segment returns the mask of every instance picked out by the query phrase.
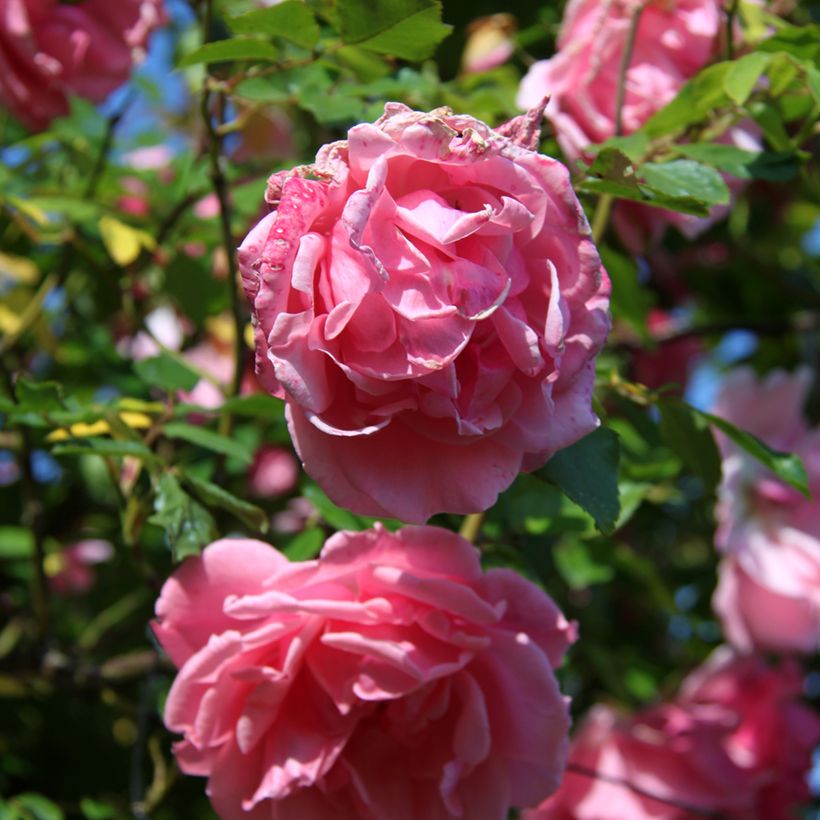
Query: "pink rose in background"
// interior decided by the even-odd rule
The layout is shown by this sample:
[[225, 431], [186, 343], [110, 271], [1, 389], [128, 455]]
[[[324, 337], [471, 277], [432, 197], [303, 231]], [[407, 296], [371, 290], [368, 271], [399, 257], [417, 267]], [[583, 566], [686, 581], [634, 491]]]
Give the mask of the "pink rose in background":
[[[725, 17], [720, 0], [569, 0], [557, 44], [558, 53], [550, 59], [534, 63], [520, 84], [517, 102], [525, 110], [546, 95], [551, 96], [545, 114], [555, 129], [555, 137], [569, 160], [591, 160], [594, 154], [589, 148], [616, 135], [618, 80], [634, 14], [642, 7], [626, 77], [619, 133], [627, 135], [639, 129], [651, 116], [671, 101], [686, 82], [720, 55]], [[698, 217], [630, 202], [618, 202], [613, 214], [614, 226], [625, 245], [635, 253], [659, 240], [670, 223], [691, 240], [728, 214], [730, 205], [715, 206], [708, 217]], [[749, 122], [732, 127], [717, 141], [750, 151], [760, 151], [759, 130]], [[725, 177], [733, 195], [746, 186], [744, 181]]]
[[167, 20], [162, 0], [88, 0], [71, 4], [50, 0], [0, 0], [0, 100], [31, 130], [43, 130], [55, 118], [69, 112], [68, 98], [75, 94], [94, 102], [101, 102], [128, 79], [132, 67], [144, 54], [149, 34]]
[[208, 794], [221, 819], [330, 817], [340, 820], [457, 818], [504, 820], [511, 806], [535, 804], [558, 786], [564, 766], [569, 722], [567, 705], [552, 672], [574, 637], [574, 629], [542, 590], [506, 568], [482, 572], [476, 548], [452, 532], [432, 527], [406, 528], [393, 534], [378, 526], [373, 531], [338, 533], [328, 540], [318, 560], [292, 564], [267, 543], [229, 538], [210, 545], [201, 556], [187, 560], [166, 583], [157, 605], [156, 635], [180, 671], [166, 700], [165, 725], [184, 736], [174, 749], [183, 772], [209, 777]]
[[624, 101], [621, 114], [621, 133], [627, 135], [640, 128], [650, 116], [670, 102], [685, 82], [720, 54], [721, 44], [719, 37], [723, 16], [721, 0], [569, 0], [557, 43], [558, 53], [549, 60], [536, 62], [523, 79], [518, 94], [518, 106], [527, 110], [547, 95], [551, 97], [545, 113], [554, 127], [557, 140], [568, 159], [589, 158], [588, 146], [605, 141], [615, 135], [617, 88], [622, 57], [627, 44], [633, 15], [643, 5], [626, 76]]
[[290, 451], [282, 447], [266, 445], [257, 449], [249, 475], [249, 490], [252, 495], [259, 497], [274, 497], [283, 495], [291, 491], [297, 484], [299, 473], [299, 465]]
[[809, 430], [801, 410], [813, 376], [809, 369], [800, 369], [793, 375], [777, 370], [759, 382], [751, 369], [743, 368], [728, 375], [713, 412], [761, 438], [774, 449], [797, 453], [806, 465], [812, 498], [807, 499], [771, 474], [761, 465], [719, 434], [723, 457], [723, 479], [718, 492], [716, 545], [722, 554], [719, 583], [713, 602], [729, 640], [743, 651], [765, 650], [815, 652], [820, 646], [820, 429]]
[[438, 511], [467, 513], [488, 508], [520, 471], [539, 468], [550, 455], [593, 430], [598, 422], [591, 408], [595, 357], [607, 334], [609, 285], [564, 165], [526, 148], [536, 137], [540, 110], [497, 131], [468, 116], [454, 115], [446, 108], [423, 114], [390, 102], [380, 120], [351, 128], [348, 140], [323, 147], [315, 164], [272, 175], [266, 198], [276, 209], [254, 228], [240, 247], [239, 262], [246, 292], [254, 308], [258, 375], [264, 388], [285, 399], [289, 429], [306, 468], [336, 503], [359, 513], [422, 522]]
[[786, 659], [776, 666], [769, 666], [759, 657], [738, 655], [728, 647], [720, 647], [701, 668], [689, 676], [682, 686], [680, 701], [695, 708], [720, 708], [732, 713], [731, 731], [723, 746], [737, 766], [755, 772], [755, 818], [777, 818], [798, 817], [796, 809], [811, 800], [807, 778], [814, 748], [820, 741], [820, 715], [801, 702], [804, 676], [799, 664]]
[[705, 815], [744, 820], [783, 820], [796, 815], [797, 808], [809, 799], [807, 780], [813, 746], [820, 740], [820, 717], [799, 701], [802, 679], [797, 665], [768, 666], [758, 657], [739, 657], [723, 646], [684, 682], [677, 701], [648, 708], [631, 717], [620, 717], [607, 706], [595, 706], [582, 724], [571, 745], [568, 768], [560, 789], [536, 810], [522, 813], [524, 820], [684, 820]]
[[[657, 389], [670, 384], [676, 384], [681, 388], [675, 392], [682, 394], [690, 374], [698, 360], [705, 352], [702, 342], [694, 337], [684, 337], [667, 342], [661, 342], [653, 349], [642, 348], [634, 353], [632, 361], [634, 379], [650, 388]], [[670, 312], [660, 309], [651, 309], [647, 316], [647, 326], [653, 337], [661, 337], [674, 332], [682, 326]]]
[[[517, 29], [517, 21], [513, 15], [506, 13], [499, 13], [474, 19], [467, 28], [467, 37], [462, 57], [462, 70], [466, 73], [476, 73], [490, 70], [503, 64], [511, 57], [515, 50], [515, 36]], [[530, 107], [540, 104], [539, 100]]]
[[114, 551], [110, 542], [99, 539], [85, 539], [46, 556], [45, 567], [49, 585], [54, 592], [60, 595], [78, 595], [87, 592], [94, 586], [95, 580], [94, 565], [108, 561], [113, 557]]

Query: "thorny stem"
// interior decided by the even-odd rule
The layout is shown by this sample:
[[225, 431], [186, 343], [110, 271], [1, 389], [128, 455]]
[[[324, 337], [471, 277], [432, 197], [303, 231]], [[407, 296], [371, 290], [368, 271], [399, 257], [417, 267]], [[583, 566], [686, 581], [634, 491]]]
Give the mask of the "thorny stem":
[[623, 787], [643, 797], [671, 806], [698, 817], [712, 818], [710, 820], [721, 820], [726, 816], [721, 812], [707, 809], [671, 799], [642, 788], [624, 779], [604, 774], [594, 769], [576, 764], [569, 763], [566, 771], [579, 775], [588, 777]]
[[[230, 301], [235, 334], [234, 343], [234, 372], [229, 397], [239, 395], [244, 369], [244, 332], [245, 318], [238, 290], [238, 271], [235, 254], [235, 248], [231, 228], [231, 207], [222, 153], [222, 139], [214, 122], [211, 109], [213, 77], [207, 71], [202, 89], [201, 116], [205, 127], [211, 180], [219, 205], [222, 239], [227, 258]], [[203, 17], [203, 42], [209, 41], [212, 16], [212, 0], [205, 0]], [[220, 433], [229, 436], [233, 421], [231, 413], [223, 413], [220, 424]], [[224, 112], [225, 96], [223, 90], [216, 94], [218, 118], [221, 122]]]

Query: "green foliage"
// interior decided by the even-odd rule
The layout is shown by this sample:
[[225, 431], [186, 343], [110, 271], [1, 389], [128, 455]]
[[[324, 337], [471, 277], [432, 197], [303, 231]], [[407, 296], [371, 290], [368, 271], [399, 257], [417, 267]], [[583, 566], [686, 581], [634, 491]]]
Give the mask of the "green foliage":
[[598, 529], [603, 533], [610, 533], [614, 530], [620, 511], [620, 505], [617, 480], [620, 449], [617, 434], [602, 426], [579, 441], [555, 454], [537, 473], [561, 488], [564, 493], [592, 516]]
[[181, 487], [176, 478], [171, 473], [164, 473], [157, 484], [154, 505], [154, 514], [147, 520], [162, 529], [175, 561], [179, 562], [189, 555], [196, 555], [215, 538], [215, 522], [208, 510], [188, 495]]
[[336, 4], [340, 31], [343, 41], [350, 45], [360, 45], [370, 50], [410, 60], [420, 60], [430, 56], [435, 48], [451, 31], [451, 27], [441, 22], [442, 7], [439, 0], [387, 0], [375, 4], [366, 0], [339, 0]]

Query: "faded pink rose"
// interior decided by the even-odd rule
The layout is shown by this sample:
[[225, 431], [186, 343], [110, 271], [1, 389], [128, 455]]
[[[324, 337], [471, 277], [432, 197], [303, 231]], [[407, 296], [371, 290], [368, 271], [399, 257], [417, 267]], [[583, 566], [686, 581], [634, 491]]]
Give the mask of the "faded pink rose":
[[634, 13], [643, 6], [626, 75], [624, 100], [621, 115], [621, 133], [627, 135], [640, 128], [650, 117], [673, 99], [683, 84], [719, 55], [722, 44], [719, 37], [724, 16], [721, 0], [569, 0], [557, 43], [558, 53], [550, 59], [534, 63], [522, 81], [518, 96], [518, 106], [527, 110], [547, 94], [551, 97], [545, 113], [554, 127], [557, 140], [567, 157], [573, 160], [587, 155], [589, 145], [603, 142], [615, 135], [617, 90], [620, 68]]
[[166, 20], [163, 0], [88, 0], [71, 4], [50, 0], [0, 0], [0, 100], [31, 130], [43, 130], [55, 118], [69, 113], [69, 96], [76, 95], [100, 103], [128, 79], [133, 63], [143, 57], [149, 34]]
[[691, 820], [696, 817], [712, 816], [736, 820], [786, 820], [809, 798], [806, 776], [810, 768], [812, 747], [820, 740], [820, 718], [799, 700], [801, 679], [797, 666], [768, 667], [759, 657], [742, 658], [723, 647], [684, 682], [678, 700], [651, 707], [631, 717], [622, 717], [606, 706], [595, 706], [585, 719], [571, 745], [567, 770], [560, 789], [537, 809], [523, 813], [523, 820]]
[[[666, 342], [661, 341], [652, 349], [644, 348], [634, 353], [632, 360], [632, 372], [635, 380], [651, 388], [656, 389], [673, 384], [679, 386], [678, 393], [682, 393], [687, 383], [689, 375], [694, 366], [705, 351], [703, 344], [698, 338], [689, 336]], [[647, 316], [647, 328], [656, 339], [680, 329], [681, 325], [670, 312], [660, 309], [651, 309]]]
[[100, 539], [85, 539], [67, 546], [59, 552], [50, 553], [46, 558], [45, 565], [49, 585], [54, 592], [60, 595], [73, 595], [84, 594], [94, 586], [95, 580], [94, 565], [108, 561], [113, 557], [114, 551], [110, 542]]
[[[481, 17], [472, 21], [467, 28], [467, 37], [462, 57], [462, 70], [466, 73], [475, 73], [488, 71], [505, 63], [515, 51], [515, 36], [517, 29], [517, 21], [513, 15], [506, 13], [499, 13]], [[533, 105], [538, 105], [539, 100]]]
[[809, 500], [768, 472], [765, 468], [726, 439], [718, 436], [723, 454], [723, 478], [718, 492], [716, 545], [723, 555], [719, 572], [720, 578], [713, 602], [729, 640], [743, 651], [765, 650], [815, 652], [820, 648], [820, 429], [808, 429], [802, 409], [813, 376], [809, 368], [800, 369], [793, 375], [777, 370], [759, 382], [751, 370], [743, 367], [729, 375], [712, 412], [755, 434], [776, 450], [794, 452], [801, 457], [807, 469], [812, 496]]
[[364, 514], [422, 522], [438, 511], [468, 513], [488, 508], [520, 471], [539, 468], [550, 455], [593, 430], [598, 423], [591, 407], [595, 357], [607, 334], [609, 285], [565, 166], [524, 146], [536, 143], [540, 109], [495, 131], [478, 120], [442, 109], [423, 114], [398, 103], [387, 103], [382, 119], [350, 129], [347, 140], [321, 148], [315, 164], [272, 175], [266, 198], [276, 208], [250, 232], [238, 252], [243, 282], [254, 311], [257, 371], [264, 388], [285, 399], [289, 428], [305, 467], [337, 504]]
[[537, 803], [558, 786], [565, 761], [569, 716], [552, 671], [574, 638], [574, 629], [541, 590], [508, 569], [481, 570], [476, 548], [452, 532], [434, 527], [405, 528], [393, 534], [378, 526], [373, 531], [338, 533], [328, 540], [318, 560], [292, 564], [269, 545], [253, 540], [224, 539], [182, 565], [164, 586], [156, 610], [155, 634], [180, 670], [166, 701], [165, 723], [184, 738], [174, 749], [183, 772], [208, 777], [208, 794], [221, 819], [332, 817], [336, 820], [429, 820], [461, 817], [476, 820], [504, 820], [511, 806]]
[[800, 701], [803, 688], [803, 673], [799, 665], [790, 658], [770, 667], [758, 656], [739, 656], [728, 647], [721, 647], [713, 653], [706, 663], [687, 678], [681, 687], [680, 702], [695, 708], [720, 708], [733, 715], [730, 732], [723, 746], [737, 766], [755, 772], [755, 818], [786, 818], [799, 816], [796, 809], [811, 800], [807, 777], [810, 769], [813, 749], [820, 741], [820, 715]]
[[266, 445], [257, 450], [249, 472], [249, 490], [252, 495], [259, 497], [274, 497], [283, 495], [291, 491], [298, 481], [299, 471], [298, 463], [290, 451], [282, 447]]

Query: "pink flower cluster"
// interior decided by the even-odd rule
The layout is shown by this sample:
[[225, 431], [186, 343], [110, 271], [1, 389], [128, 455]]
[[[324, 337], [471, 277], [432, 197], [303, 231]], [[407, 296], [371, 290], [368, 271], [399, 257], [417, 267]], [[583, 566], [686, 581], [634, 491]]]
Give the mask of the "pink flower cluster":
[[719, 440], [724, 458], [717, 514], [716, 544], [723, 556], [714, 603], [729, 640], [743, 651], [796, 651], [810, 653], [820, 650], [820, 429], [808, 429], [802, 410], [811, 380], [811, 371], [803, 368], [792, 375], [776, 370], [760, 382], [751, 370], [742, 367], [728, 376], [713, 412], [761, 438], [774, 449], [798, 454], [806, 465], [812, 497], [807, 499], [777, 478], [722, 436]]
[[266, 199], [276, 209], [255, 227], [240, 246], [239, 258], [245, 291], [253, 307], [259, 380], [269, 391], [284, 398], [290, 431], [306, 469], [336, 503], [360, 513], [421, 523], [437, 512], [469, 513], [488, 508], [521, 471], [540, 467], [549, 456], [594, 429], [598, 422], [591, 408], [595, 356], [607, 335], [609, 284], [564, 165], [531, 150], [543, 108], [497, 131], [471, 117], [441, 109], [423, 114], [390, 102], [378, 122], [352, 127], [346, 140], [323, 147], [314, 164], [271, 176]]
[[0, 0], [0, 100], [31, 130], [43, 130], [55, 118], [69, 113], [69, 96], [76, 95], [99, 103], [128, 79], [133, 63], [143, 57], [149, 34], [166, 20], [163, 0], [84, 0], [78, 3], [61, 3], [56, 0]]
[[328, 540], [318, 560], [292, 564], [269, 544], [232, 538], [213, 543], [200, 557], [188, 559], [165, 584], [157, 605], [156, 635], [180, 671], [169, 693], [164, 718], [169, 728], [184, 735], [174, 751], [183, 772], [209, 777], [208, 793], [220, 818], [364, 818], [457, 818], [504, 820], [511, 805], [534, 805], [558, 786], [566, 757], [569, 712], [552, 673], [576, 633], [551, 600], [536, 587], [508, 569], [480, 570], [477, 549], [450, 531], [429, 527], [403, 529], [393, 534], [380, 527], [361, 533], [340, 532]]
[[572, 744], [567, 771], [560, 789], [536, 810], [524, 812], [524, 820], [683, 820], [698, 816], [716, 816], [746, 820], [792, 817], [795, 809], [810, 798], [806, 777], [813, 747], [820, 741], [820, 718], [800, 702], [802, 675], [796, 663], [784, 662], [773, 668], [757, 657], [741, 657], [724, 646], [684, 682], [676, 701], [651, 707], [631, 717], [621, 717], [607, 706], [596, 706], [589, 713]]

